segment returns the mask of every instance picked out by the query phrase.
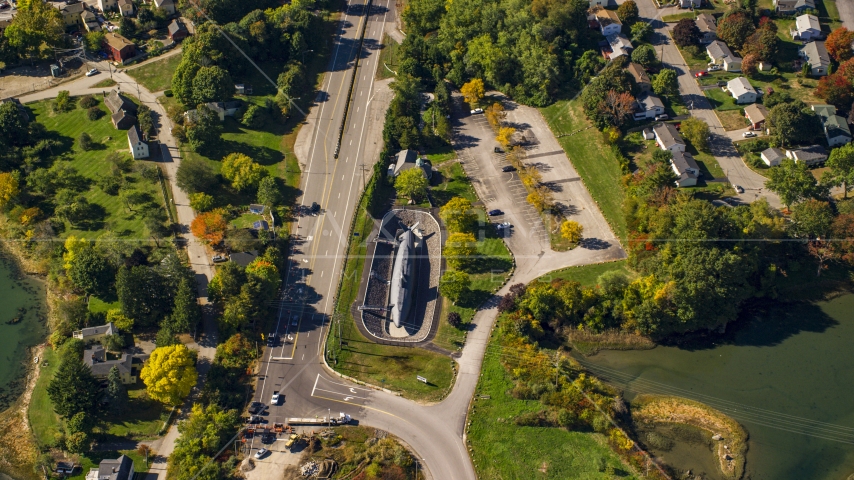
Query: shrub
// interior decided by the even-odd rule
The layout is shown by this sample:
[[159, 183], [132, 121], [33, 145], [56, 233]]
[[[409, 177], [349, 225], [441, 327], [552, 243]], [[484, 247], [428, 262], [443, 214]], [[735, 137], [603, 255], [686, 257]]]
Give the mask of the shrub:
[[447, 317], [447, 320], [448, 324], [456, 328], [459, 328], [462, 322], [462, 320], [460, 314], [456, 312], [450, 312]]
[[84, 151], [88, 151], [92, 149], [94, 145], [90, 135], [86, 132], [84, 132], [79, 136], [78, 141], [80, 148]]
[[103, 116], [104, 112], [97, 106], [94, 106], [87, 109], [87, 118], [92, 121], [98, 120], [99, 119]]
[[173, 95], [173, 93], [171, 89], [164, 91], [164, 95], [167, 97], [172, 97]]
[[91, 95], [86, 95], [81, 98], [79, 102], [80, 106], [87, 109], [98, 105], [98, 100]]

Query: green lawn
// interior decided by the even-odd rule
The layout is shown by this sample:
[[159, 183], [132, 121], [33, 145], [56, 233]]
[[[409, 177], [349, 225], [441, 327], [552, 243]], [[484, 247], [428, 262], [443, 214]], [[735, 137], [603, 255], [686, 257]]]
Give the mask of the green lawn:
[[444, 147], [429, 149], [427, 150], [424, 155], [431, 163], [435, 168], [446, 162], [455, 158], [456, 158], [455, 151], [449, 146]]
[[94, 88], [105, 88], [110, 87], [116, 85], [116, 81], [110, 78], [107, 78], [97, 83], [92, 86]]
[[[621, 184], [622, 173], [617, 158], [609, 147], [604, 144], [601, 134], [594, 127], [573, 135], [559, 139], [570, 160], [617, 236], [623, 239], [627, 236], [626, 225], [622, 210], [624, 194]], [[550, 106], [540, 109], [555, 134], [569, 133], [589, 125], [579, 100], [560, 101]]]
[[584, 286], [593, 286], [597, 285], [597, 279], [604, 273], [611, 271], [620, 271], [629, 275], [634, 274], [628, 267], [626, 259], [610, 262], [570, 267], [551, 272], [537, 279], [546, 282], [556, 279], [562, 279], [575, 281]]
[[108, 439], [112, 437], [129, 438], [137, 440], [150, 440], [156, 438], [164, 423], [168, 421], [170, 409], [147, 397], [145, 386], [140, 379], [136, 384], [128, 387], [129, 402], [127, 411], [120, 415], [106, 415], [102, 417], [103, 422], [102, 427], [97, 428], [94, 433]]
[[176, 54], [169, 57], [151, 62], [139, 67], [126, 70], [126, 73], [135, 79], [151, 92], [157, 92], [170, 89], [172, 76], [181, 61], [182, 54]]
[[[121, 450], [117, 451], [105, 451], [89, 452], [88, 454], [81, 456], [79, 462], [82, 470], [77, 474], [68, 478], [68, 480], [85, 480], [86, 474], [93, 468], [97, 468], [101, 460], [108, 459], [115, 459], [122, 455], [128, 456], [134, 463], [134, 471], [139, 473], [148, 471], [148, 466], [145, 461], [144, 457], [139, 455], [135, 450]], [[152, 461], [151, 456], [148, 461]]]
[[392, 38], [386, 34], [383, 38], [383, 44], [377, 68], [376, 77], [378, 79], [385, 79], [394, 77], [395, 75], [392, 71], [397, 71], [398, 69], [400, 60], [399, 55], [399, 51], [400, 45]]
[[[602, 435], [598, 434], [569, 431], [562, 428], [536, 427], [523, 427], [515, 425], [514, 418], [524, 413], [540, 411], [544, 406], [537, 400], [517, 400], [507, 394], [514, 387], [500, 362], [499, 351], [495, 349], [495, 354], [486, 354], [481, 376], [470, 411], [470, 425], [467, 438], [472, 450], [471, 455], [479, 478], [490, 479], [594, 479], [617, 478], [606, 476], [602, 463], [612, 467], [624, 479], [636, 478], [607, 445]], [[499, 348], [494, 335], [490, 350]]]
[[30, 425], [37, 443], [42, 447], [53, 444], [55, 434], [59, 432], [59, 418], [54, 412], [53, 407], [46, 390], [59, 364], [58, 356], [55, 351], [50, 348], [45, 348], [40, 368], [39, 377], [33, 391], [28, 411]]
[[664, 22], [678, 22], [679, 20], [687, 18], [692, 19], [696, 19], [696, 14], [692, 11], [690, 11], [681, 13], [668, 15], [662, 17], [661, 20]]
[[714, 88], [703, 91], [708, 99], [709, 98], [713, 108], [720, 111], [733, 110], [737, 111], [745, 107], [742, 105], [736, 104], [734, 98], [728, 93], [719, 88]]
[[[54, 153], [60, 161], [68, 161], [90, 184], [84, 195], [93, 206], [91, 220], [73, 225], [66, 223], [66, 230], [59, 234], [64, 237], [70, 235], [94, 239], [107, 229], [120, 236], [146, 243], [150, 241], [147, 236], [142, 217], [138, 212], [132, 211], [116, 196], [109, 195], [94, 184], [112, 167], [105, 159], [109, 152], [115, 152], [126, 158], [131, 157], [128, 151], [126, 132], [113, 127], [105, 106], [101, 102], [99, 106], [106, 114], [96, 121], [87, 120], [85, 109], [78, 107], [69, 112], [55, 114], [50, 112], [50, 100], [27, 104], [35, 116], [35, 120], [45, 126], [49, 134], [61, 142], [62, 148]], [[133, 172], [125, 175], [127, 181], [133, 188], [147, 195], [149, 201], [162, 207], [164, 203], [163, 195], [158, 182], [145, 180], [139, 173]], [[77, 139], [85, 130], [98, 146], [90, 151], [82, 151], [77, 144]], [[153, 162], [136, 160], [134, 166], [158, 166]]]
[[105, 313], [112, 309], [118, 309], [121, 307], [121, 303], [118, 301], [107, 302], [93, 295], [89, 297], [88, 310], [93, 313]]

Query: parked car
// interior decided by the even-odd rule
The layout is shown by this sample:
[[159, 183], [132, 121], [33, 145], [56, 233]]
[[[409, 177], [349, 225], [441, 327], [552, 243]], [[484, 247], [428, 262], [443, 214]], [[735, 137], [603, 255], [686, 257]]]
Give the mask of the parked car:
[[515, 167], [511, 165], [507, 165], [502, 168], [502, 172], [512, 172], [517, 170], [516, 167]]
[[721, 66], [716, 64], [710, 64], [708, 67], [708, 71], [717, 71], [721, 70]]
[[476, 108], [470, 111], [471, 114], [481, 114], [483, 113], [483, 109], [479, 108]]
[[269, 452], [270, 451], [265, 448], [261, 448], [261, 449], [257, 451], [254, 455], [255, 460], [256, 459], [260, 459], [266, 456]]
[[744, 193], [744, 191], [743, 187], [739, 186], [740, 185], [735, 185], [734, 187], [736, 191], [740, 194]]
[[727, 82], [725, 81], [718, 81], [717, 84], [718, 87], [725, 87], [727, 84]]
[[6, 9], [10, 8], [10, 6], [8, 2], [2, 2], [4, 3], [0, 3], [0, 9]]
[[494, 153], [504, 153], [503, 149], [502, 149], [499, 147], [494, 147]]
[[280, 401], [280, 392], [278, 391], [274, 391], [271, 398], [271, 404], [274, 405], [278, 405]]
[[247, 419], [247, 423], [254, 424], [256, 424], [263, 423], [263, 419], [261, 416], [255, 415], [250, 415]]
[[751, 131], [747, 131], [742, 134], [743, 138], [749, 138], [756, 137], [757, 135], [756, 133]]
[[248, 410], [251, 415], [256, 415], [260, 414], [265, 410], [266, 406], [266, 405], [261, 402], [252, 402], [250, 405]]
[[696, 73], [695, 74], [695, 78], [700, 78], [708, 75], [708, 72], [706, 71], [701, 71]]
[[224, 262], [228, 260], [226, 256], [218, 254], [212, 257], [212, 261], [216, 263]]
[[669, 119], [669, 115], [667, 114], [663, 114], [655, 116], [655, 121], [667, 120]]
[[94, 69], [89, 70], [86, 74], [87, 77], [90, 77], [100, 73], [98, 69], [92, 68]]
[[295, 314], [292, 318], [291, 326], [298, 326], [299, 322], [299, 317], [296, 315]]
[[488, 213], [489, 216], [499, 216], [504, 214], [504, 212], [499, 209], [492, 209], [494, 210], [490, 210]]
[[501, 223], [496, 225], [497, 230], [501, 230], [513, 228], [513, 225], [508, 222], [503, 222]]

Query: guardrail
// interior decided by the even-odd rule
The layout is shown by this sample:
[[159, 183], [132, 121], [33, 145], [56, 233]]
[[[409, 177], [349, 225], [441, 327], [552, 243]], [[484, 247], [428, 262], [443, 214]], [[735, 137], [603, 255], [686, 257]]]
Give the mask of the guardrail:
[[348, 91], [344, 114], [342, 120], [341, 126], [339, 128], [338, 137], [333, 156], [336, 160], [338, 158], [345, 128], [348, 118], [350, 109], [350, 105], [352, 101], [352, 96], [357, 74], [359, 69], [361, 53], [363, 45], [364, 38], [369, 20], [370, 11], [372, 6], [372, 0], [368, 0], [366, 4], [365, 19], [362, 29], [359, 35], [359, 43], [357, 53]]

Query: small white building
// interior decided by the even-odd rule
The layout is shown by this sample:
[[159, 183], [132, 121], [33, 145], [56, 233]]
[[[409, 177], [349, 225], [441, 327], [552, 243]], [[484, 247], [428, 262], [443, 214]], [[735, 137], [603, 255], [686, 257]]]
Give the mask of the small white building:
[[671, 168], [678, 177], [675, 183], [678, 187], [696, 186], [700, 175], [700, 170], [698, 165], [690, 153], [682, 151], [675, 151], [671, 160]]
[[805, 163], [809, 166], [817, 165], [825, 162], [828, 157], [827, 151], [821, 145], [813, 145], [811, 146], [787, 151], [786, 156], [797, 163], [801, 162]]
[[92, 327], [87, 327], [77, 331], [72, 331], [72, 337], [81, 340], [85, 343], [90, 343], [98, 341], [105, 336], [118, 334], [119, 332], [114, 323], [110, 322], [104, 325]]
[[792, 38], [796, 40], [809, 41], [822, 38], [821, 25], [817, 16], [809, 14], [797, 16], [795, 26], [790, 31]]
[[634, 120], [639, 121], [650, 119], [654, 119], [658, 115], [665, 113], [665, 106], [659, 97], [649, 93], [642, 93], [636, 100], [636, 110], [633, 115]]
[[149, 148], [147, 143], [142, 140], [141, 134], [137, 125], [133, 125], [127, 132], [127, 136], [129, 144], [130, 152], [134, 159], [143, 159], [149, 157]]
[[169, 15], [173, 15], [176, 11], [175, 4], [174, 0], [153, 0], [154, 5], [158, 8], [164, 9]]
[[727, 82], [727, 89], [731, 96], [735, 99], [735, 103], [740, 104], [754, 103], [757, 98], [757, 92], [745, 77], [738, 77]]
[[622, 24], [616, 12], [612, 10], [600, 9], [594, 14], [600, 26], [600, 30], [603, 36], [607, 37], [610, 35], [615, 35], [620, 33], [622, 29]]
[[810, 66], [812, 76], [822, 76], [827, 75], [828, 69], [831, 63], [829, 55], [825, 47], [825, 42], [813, 41], [801, 47], [799, 51], [799, 56], [807, 62]]
[[786, 158], [786, 152], [779, 148], [773, 148], [773, 147], [765, 150], [760, 153], [760, 157], [765, 164], [770, 167], [779, 165], [782, 160]]
[[659, 123], [652, 128], [655, 135], [656, 142], [662, 150], [668, 150], [674, 153], [678, 151], [684, 152], [686, 148], [685, 142], [681, 135], [674, 125], [667, 123]]

